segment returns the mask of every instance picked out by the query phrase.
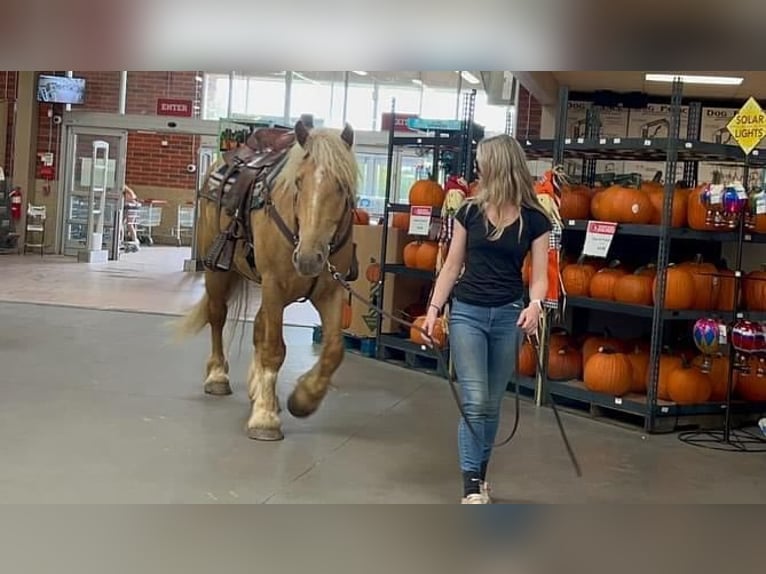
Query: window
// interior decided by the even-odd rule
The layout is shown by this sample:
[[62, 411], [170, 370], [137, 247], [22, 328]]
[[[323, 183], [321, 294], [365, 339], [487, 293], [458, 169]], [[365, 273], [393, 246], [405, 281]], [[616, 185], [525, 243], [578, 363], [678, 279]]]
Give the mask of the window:
[[354, 84], [348, 86], [346, 121], [352, 125], [358, 130], [373, 130], [375, 123], [375, 103], [373, 98], [374, 92], [374, 86], [370, 84]]
[[508, 110], [513, 108], [506, 106], [497, 106], [487, 104], [487, 93], [483, 90], [477, 90], [475, 104], [475, 122], [485, 127], [485, 135], [489, 135], [506, 132], [506, 123]]
[[290, 100], [290, 114], [292, 118], [296, 118], [303, 114], [313, 114], [317, 126], [341, 128], [342, 124], [343, 88], [343, 72], [293, 72]]

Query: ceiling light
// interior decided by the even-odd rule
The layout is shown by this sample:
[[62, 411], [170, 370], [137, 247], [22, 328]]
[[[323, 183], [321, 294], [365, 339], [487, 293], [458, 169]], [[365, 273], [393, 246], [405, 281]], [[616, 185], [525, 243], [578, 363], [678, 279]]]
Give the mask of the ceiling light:
[[422, 80], [415, 78], [414, 78], [411, 80], [413, 84], [419, 85], [424, 85]]
[[479, 84], [480, 80], [475, 76], [471, 73], [467, 71], [456, 71], [456, 73], [459, 73], [463, 79], [472, 84]]
[[657, 74], [647, 73], [645, 76], [646, 81], [663, 82], [672, 82], [677, 78], [684, 83], [697, 84], [724, 85], [741, 85], [744, 79], [740, 77], [712, 76], [691, 75]]
[[366, 71], [353, 71], [353, 73], [358, 75], [361, 76], [365, 76], [369, 73]]

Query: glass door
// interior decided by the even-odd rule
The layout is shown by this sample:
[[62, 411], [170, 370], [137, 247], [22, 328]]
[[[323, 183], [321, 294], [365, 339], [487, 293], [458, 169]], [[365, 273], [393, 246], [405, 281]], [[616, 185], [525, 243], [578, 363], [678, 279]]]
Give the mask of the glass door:
[[[127, 152], [127, 131], [69, 127], [67, 131], [66, 144], [66, 167], [64, 181], [64, 217], [62, 250], [65, 255], [76, 256], [80, 250], [86, 248], [88, 228], [88, 217], [90, 181], [92, 170], [93, 143], [97, 141], [107, 142], [109, 146], [106, 180], [106, 199], [103, 216], [104, 216], [103, 249], [108, 251], [110, 260], [117, 260], [119, 252], [119, 227], [122, 216], [122, 191], [125, 179], [125, 163]], [[94, 215], [99, 216], [100, 206], [94, 205]]]

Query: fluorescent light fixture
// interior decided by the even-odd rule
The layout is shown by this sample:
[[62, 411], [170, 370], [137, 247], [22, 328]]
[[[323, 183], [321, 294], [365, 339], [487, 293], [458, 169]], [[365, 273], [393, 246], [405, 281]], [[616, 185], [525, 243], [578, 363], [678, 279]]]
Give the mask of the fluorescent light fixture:
[[480, 80], [475, 76], [471, 73], [467, 71], [456, 71], [456, 73], [459, 73], [463, 79], [472, 84], [479, 84]]
[[368, 75], [368, 72], [366, 71], [353, 71], [352, 73], [356, 74], [360, 76], [364, 76]]
[[422, 80], [415, 78], [414, 78], [411, 80], [413, 84], [419, 85], [424, 85]]
[[677, 78], [684, 83], [695, 84], [724, 85], [732, 85], [736, 86], [742, 84], [744, 78], [740, 77], [714, 76], [689, 75], [667, 74], [658, 74], [648, 73], [644, 76], [646, 81], [661, 82], [672, 82]]

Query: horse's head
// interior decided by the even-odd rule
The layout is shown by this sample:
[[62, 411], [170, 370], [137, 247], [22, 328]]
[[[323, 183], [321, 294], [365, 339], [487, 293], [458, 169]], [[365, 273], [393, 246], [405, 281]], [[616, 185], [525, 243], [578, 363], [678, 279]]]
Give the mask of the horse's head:
[[340, 134], [337, 130], [321, 129], [310, 130], [300, 121], [295, 125], [296, 143], [284, 171], [292, 178], [295, 212], [298, 228], [298, 243], [293, 253], [293, 264], [298, 273], [304, 276], [317, 276], [323, 271], [333, 248], [340, 248], [350, 237], [359, 171], [353, 149], [354, 131], [348, 124]]

